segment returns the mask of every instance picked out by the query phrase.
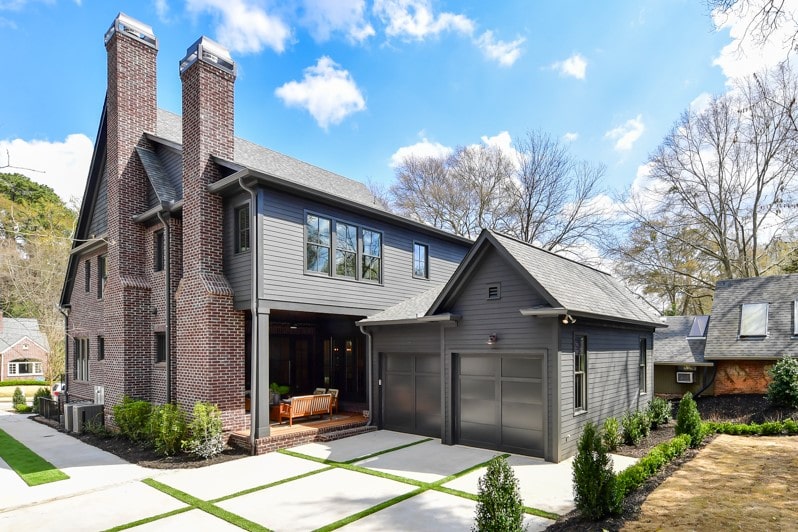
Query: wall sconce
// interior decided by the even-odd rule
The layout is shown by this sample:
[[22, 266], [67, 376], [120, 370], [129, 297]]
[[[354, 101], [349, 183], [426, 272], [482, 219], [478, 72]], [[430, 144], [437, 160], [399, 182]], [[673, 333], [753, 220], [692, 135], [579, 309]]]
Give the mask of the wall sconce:
[[491, 333], [488, 338], [487, 345], [493, 345], [497, 343], [498, 341], [498, 335], [495, 333]]
[[576, 319], [571, 316], [572, 315], [567, 314], [562, 318], [562, 323], [565, 325], [572, 324], [576, 323]]

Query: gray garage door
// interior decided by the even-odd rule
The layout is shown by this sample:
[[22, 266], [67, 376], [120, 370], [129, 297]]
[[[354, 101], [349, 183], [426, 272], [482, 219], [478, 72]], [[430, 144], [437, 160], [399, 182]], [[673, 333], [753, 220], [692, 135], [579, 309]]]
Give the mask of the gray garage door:
[[456, 409], [456, 427], [458, 443], [536, 456], [544, 456], [544, 420], [543, 357], [502, 356], [496, 354], [480, 356], [459, 356], [458, 401]]
[[433, 354], [387, 354], [384, 359], [383, 388], [383, 425], [385, 429], [435, 437], [441, 437], [441, 375], [440, 356]]

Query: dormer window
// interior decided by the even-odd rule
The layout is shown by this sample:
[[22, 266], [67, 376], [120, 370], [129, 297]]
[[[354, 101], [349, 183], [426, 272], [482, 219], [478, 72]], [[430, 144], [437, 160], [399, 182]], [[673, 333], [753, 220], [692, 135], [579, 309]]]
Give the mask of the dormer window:
[[741, 338], [752, 337], [763, 337], [767, 335], [768, 319], [768, 303], [753, 303], [751, 304], [743, 304], [741, 308], [741, 313], [739, 335]]
[[697, 338], [705, 339], [707, 335], [707, 325], [709, 320], [709, 316], [695, 316], [690, 330], [687, 336], [688, 339]]
[[793, 302], [793, 334], [794, 336], [798, 336], [798, 300]]

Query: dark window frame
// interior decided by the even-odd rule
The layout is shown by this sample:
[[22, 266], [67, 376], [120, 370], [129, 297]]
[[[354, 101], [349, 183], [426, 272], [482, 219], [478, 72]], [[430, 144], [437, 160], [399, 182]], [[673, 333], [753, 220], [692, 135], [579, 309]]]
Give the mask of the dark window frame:
[[105, 356], [105, 340], [104, 336], [100, 335], [97, 338], [97, 360], [100, 361], [104, 360]]
[[648, 345], [647, 338], [641, 336], [639, 344], [638, 376], [638, 383], [639, 393], [642, 395], [647, 394], [648, 389], [647, 382], [648, 373], [647, 369], [648, 353]]
[[238, 254], [248, 252], [251, 248], [251, 225], [250, 204], [247, 203], [234, 208], [234, 253]]
[[[304, 251], [305, 271], [309, 273], [330, 276], [332, 275], [332, 234], [333, 222], [332, 218], [323, 216], [310, 212], [306, 212], [304, 218], [305, 218], [304, 229]], [[326, 268], [311, 268], [310, 254], [309, 252], [311, 248], [321, 255], [326, 251]], [[319, 236], [315, 236], [315, 240], [311, 238], [312, 234], [311, 230], [312, 226], [309, 219], [311, 217], [315, 218], [316, 222], [316, 229]], [[327, 226], [326, 235], [326, 243], [322, 236], [323, 233], [321, 228], [322, 222], [326, 222]]]
[[83, 381], [89, 381], [89, 338], [74, 338], [74, 361], [75, 365], [73, 373], [76, 380]]
[[581, 414], [587, 412], [588, 406], [588, 342], [587, 335], [574, 335], [573, 364], [574, 385], [573, 396], [575, 414]]
[[[334, 276], [342, 278], [353, 279], [358, 279], [358, 262], [359, 232], [358, 225], [340, 220], [333, 220], [335, 231], [331, 231], [331, 239], [332, 237], [331, 247], [335, 250], [334, 259]], [[346, 228], [347, 238], [342, 241], [345, 243], [350, 243], [348, 235], [350, 230], [354, 230], [354, 240], [353, 245], [342, 246], [339, 230], [340, 227]], [[343, 274], [338, 267], [340, 266], [339, 257], [344, 257], [345, 262], [348, 256], [353, 262], [351, 265], [351, 274], [347, 272], [350, 270], [346, 266]]]
[[[429, 279], [429, 245], [418, 241], [413, 241], [413, 257], [412, 272], [414, 278], [423, 279]], [[419, 251], [423, 250], [423, 257], [421, 257]]]
[[107, 254], [102, 254], [97, 257], [97, 299], [103, 299], [105, 291], [107, 280]]
[[85, 288], [85, 292], [91, 292], [92, 287], [91, 282], [91, 261], [92, 260], [88, 259], [84, 261], [84, 266]]
[[157, 332], [154, 334], [155, 348], [155, 357], [154, 359], [156, 364], [166, 362], [166, 336], [165, 332]]
[[[361, 234], [360, 243], [361, 267], [360, 276], [363, 281], [378, 283], [382, 282], [383, 271], [382, 267], [383, 263], [383, 232], [375, 230], [370, 228], [362, 227], [360, 232]], [[379, 236], [378, 255], [374, 255], [366, 252], [366, 233], [370, 233], [373, 240], [373, 235]], [[367, 271], [376, 271], [376, 278], [367, 275]], [[367, 260], [371, 260], [371, 265], [367, 266]], [[372, 267], [374, 263], [378, 264], [376, 268]], [[373, 250], [372, 243], [369, 250]]]
[[153, 268], [155, 272], [163, 271], [165, 263], [165, 234], [163, 229], [156, 231], [153, 235]]

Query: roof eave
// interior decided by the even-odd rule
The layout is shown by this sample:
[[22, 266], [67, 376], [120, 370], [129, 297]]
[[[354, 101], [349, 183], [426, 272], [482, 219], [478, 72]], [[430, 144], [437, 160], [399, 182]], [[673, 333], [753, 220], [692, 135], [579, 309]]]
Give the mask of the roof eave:
[[419, 316], [411, 318], [406, 318], [390, 320], [371, 320], [368, 318], [356, 322], [356, 325], [361, 326], [405, 325], [412, 324], [442, 323], [447, 322], [456, 322], [461, 319], [461, 315], [448, 313], [428, 316]]

